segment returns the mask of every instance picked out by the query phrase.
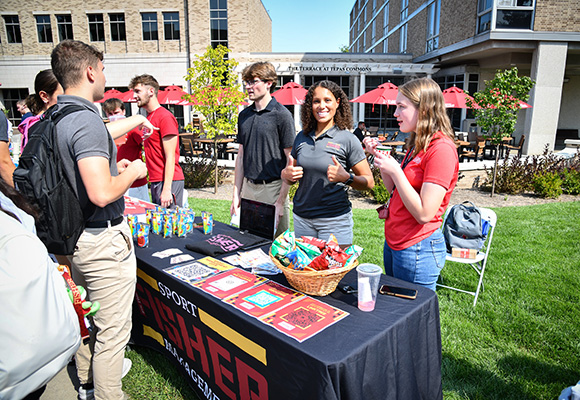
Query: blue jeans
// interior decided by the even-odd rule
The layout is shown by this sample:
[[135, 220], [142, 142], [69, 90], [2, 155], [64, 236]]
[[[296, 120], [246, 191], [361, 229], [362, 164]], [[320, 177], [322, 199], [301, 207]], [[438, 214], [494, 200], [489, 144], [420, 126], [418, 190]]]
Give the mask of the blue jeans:
[[436, 283], [445, 262], [446, 252], [446, 247], [444, 238], [440, 229], [437, 229], [432, 235], [414, 245], [402, 250], [392, 250], [385, 240], [384, 249], [384, 260], [385, 274], [410, 282], [420, 285], [435, 291], [436, 287]]

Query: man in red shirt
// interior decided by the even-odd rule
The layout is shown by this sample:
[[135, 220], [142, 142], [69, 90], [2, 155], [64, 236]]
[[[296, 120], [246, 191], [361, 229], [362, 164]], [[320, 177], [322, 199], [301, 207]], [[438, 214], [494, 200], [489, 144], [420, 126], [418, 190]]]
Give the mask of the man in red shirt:
[[182, 169], [179, 164], [178, 127], [177, 121], [171, 112], [160, 105], [157, 97], [159, 89], [159, 84], [153, 76], [145, 74], [133, 78], [128, 87], [134, 91], [134, 96], [138, 106], [144, 108], [147, 112], [147, 119], [160, 130], [154, 132], [145, 143], [146, 166], [149, 172], [149, 180], [151, 184], [151, 194], [152, 202], [167, 208], [178, 206], [182, 207], [184, 188], [184, 177]]
[[[131, 161], [138, 159], [142, 159], [144, 137], [142, 132], [138, 127], [131, 130], [124, 135], [114, 140], [117, 147], [117, 161], [124, 159]], [[110, 98], [103, 103], [102, 108], [106, 116], [111, 122], [125, 118], [125, 106], [123, 102], [116, 98]], [[149, 202], [151, 201], [150, 199], [147, 181], [147, 176], [135, 181], [128, 191], [127, 195]]]

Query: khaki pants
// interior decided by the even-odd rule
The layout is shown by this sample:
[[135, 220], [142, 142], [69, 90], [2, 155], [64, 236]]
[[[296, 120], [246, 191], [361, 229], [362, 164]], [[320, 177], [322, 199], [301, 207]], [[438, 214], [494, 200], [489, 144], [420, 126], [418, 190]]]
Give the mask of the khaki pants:
[[98, 301], [102, 307], [93, 318], [97, 330], [96, 335], [91, 335], [91, 343], [80, 347], [76, 355], [77, 373], [81, 384], [93, 381], [96, 399], [116, 400], [124, 398], [121, 381], [125, 347], [130, 337], [132, 319], [132, 302], [134, 297], [136, 281], [136, 261], [129, 227], [125, 221], [118, 225], [107, 228], [86, 228], [79, 239], [75, 253], [71, 258], [74, 282], [88, 290], [88, 300], [93, 302]]
[[[265, 184], [254, 184], [250, 182], [244, 177], [241, 193], [241, 197], [249, 200], [253, 200], [268, 204], [274, 204], [277, 200], [279, 196], [282, 184], [282, 180], [277, 180], [273, 182]], [[284, 209], [283, 214], [278, 224], [275, 235], [277, 237], [289, 228], [289, 198], [287, 195], [284, 204]]]

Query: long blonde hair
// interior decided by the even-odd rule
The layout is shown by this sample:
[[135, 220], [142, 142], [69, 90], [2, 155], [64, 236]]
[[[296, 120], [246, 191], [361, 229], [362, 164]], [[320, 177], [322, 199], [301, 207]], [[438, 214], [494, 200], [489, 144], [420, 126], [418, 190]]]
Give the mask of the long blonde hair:
[[442, 92], [438, 84], [429, 78], [418, 78], [399, 86], [398, 91], [412, 102], [418, 110], [418, 116], [416, 130], [412, 132], [409, 138], [409, 145], [414, 145], [413, 156], [422, 150], [426, 151], [436, 132], [440, 131], [446, 136], [453, 141], [454, 139], [454, 133], [445, 107], [445, 103]]

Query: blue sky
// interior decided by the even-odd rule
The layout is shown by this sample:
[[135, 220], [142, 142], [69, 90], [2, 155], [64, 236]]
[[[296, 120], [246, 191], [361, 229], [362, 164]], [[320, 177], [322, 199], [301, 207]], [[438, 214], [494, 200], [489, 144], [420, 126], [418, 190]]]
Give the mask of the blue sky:
[[350, 12], [354, 4], [354, 0], [261, 0], [272, 19], [272, 52], [339, 52], [341, 46], [348, 45], [349, 25]]

